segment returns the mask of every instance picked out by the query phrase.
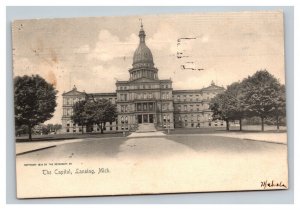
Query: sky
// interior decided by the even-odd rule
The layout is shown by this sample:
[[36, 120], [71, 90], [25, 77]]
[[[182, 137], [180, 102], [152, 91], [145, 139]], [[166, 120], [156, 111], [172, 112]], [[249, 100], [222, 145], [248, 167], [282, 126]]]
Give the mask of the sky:
[[[285, 83], [284, 60], [284, 39], [283, 16], [281, 12], [267, 12], [200, 13], [182, 14], [136, 16], [120, 17], [103, 17], [50, 19], [16, 20], [13, 24], [13, 71], [15, 76], [38, 74], [54, 85], [58, 91], [57, 100], [58, 105], [53, 118], [45, 123], [61, 123], [62, 111], [62, 93], [71, 90], [75, 84], [79, 91], [85, 91], [89, 93], [104, 92], [115, 92], [115, 80], [129, 80], [129, 70], [132, 66], [133, 54], [139, 43], [140, 18], [142, 20], [146, 36], [146, 43], [153, 55], [155, 66], [158, 70], [159, 79], [173, 79], [173, 89], [199, 89], [210, 85], [213, 80], [217, 85], [225, 87], [233, 82], [241, 80], [246, 77], [254, 74], [257, 70], [266, 69], [277, 78], [283, 84]], [[177, 53], [183, 53], [184, 58], [178, 58]], [[189, 68], [204, 69], [200, 71], [188, 69]], [[182, 69], [183, 64], [187, 69]]]

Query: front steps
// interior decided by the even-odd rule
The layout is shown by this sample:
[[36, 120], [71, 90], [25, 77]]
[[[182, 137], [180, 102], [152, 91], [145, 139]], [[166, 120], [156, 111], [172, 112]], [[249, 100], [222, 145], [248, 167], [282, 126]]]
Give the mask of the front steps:
[[161, 131], [157, 131], [153, 123], [143, 123], [138, 125], [138, 129], [134, 132], [129, 135], [128, 137], [146, 137], [160, 136], [164, 136], [167, 134], [165, 134]]
[[140, 124], [139, 123], [138, 128], [136, 132], [137, 133], [153, 132], [157, 131], [153, 123], [142, 123], [144, 124]]

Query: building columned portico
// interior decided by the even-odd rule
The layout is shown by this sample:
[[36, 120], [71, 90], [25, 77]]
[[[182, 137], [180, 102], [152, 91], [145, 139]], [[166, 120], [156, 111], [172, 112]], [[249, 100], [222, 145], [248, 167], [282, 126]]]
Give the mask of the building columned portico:
[[[92, 96], [95, 99], [106, 99], [117, 105], [118, 117], [116, 122], [106, 124], [106, 130], [135, 130], [139, 124], [148, 123], [153, 123], [156, 127], [173, 129], [179, 127], [196, 127], [223, 126], [223, 122], [214, 122], [212, 125], [211, 111], [209, 108], [209, 100], [225, 89], [216, 85], [212, 82], [210, 86], [205, 88], [193, 90], [173, 90], [171, 79], [159, 79], [158, 74], [158, 69], [155, 67], [151, 50], [146, 45], [146, 35], [142, 24], [139, 33], [139, 44], [134, 53], [132, 67], [129, 71], [129, 81], [116, 81], [116, 92], [112, 93], [87, 93], [78, 91], [75, 86], [72, 90], [63, 94], [63, 112], [62, 121], [63, 131], [68, 133], [81, 132], [79, 126], [71, 122], [72, 106], [76, 101], [85, 99]], [[94, 132], [99, 130], [96, 125], [91, 125], [88, 129], [84, 128], [84, 132]]]

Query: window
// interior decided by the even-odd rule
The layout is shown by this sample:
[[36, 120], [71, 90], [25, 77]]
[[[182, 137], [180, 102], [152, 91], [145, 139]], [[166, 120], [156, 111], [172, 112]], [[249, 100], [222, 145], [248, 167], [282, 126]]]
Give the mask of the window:
[[195, 105], [197, 106], [197, 111], [199, 111], [199, 104]]
[[187, 111], [187, 105], [184, 105], [184, 111]]
[[166, 99], [169, 99], [169, 93], [166, 93]]
[[142, 110], [141, 105], [142, 104], [138, 104], [137, 107], [137, 111], [141, 111]]
[[168, 104], [166, 103], [167, 104], [163, 104], [163, 110], [168, 110]]
[[186, 95], [182, 96], [184, 97], [184, 101], [186, 101]]
[[180, 99], [180, 95], [178, 95], [177, 98], [178, 102]]
[[120, 94], [121, 101], [127, 101], [127, 94]]
[[166, 127], [166, 119], [167, 121], [166, 116], [164, 113], [163, 118], [163, 127]]
[[153, 111], [153, 104], [151, 102], [149, 105], [149, 110], [152, 111]]
[[190, 111], [193, 111], [193, 105], [190, 105]]

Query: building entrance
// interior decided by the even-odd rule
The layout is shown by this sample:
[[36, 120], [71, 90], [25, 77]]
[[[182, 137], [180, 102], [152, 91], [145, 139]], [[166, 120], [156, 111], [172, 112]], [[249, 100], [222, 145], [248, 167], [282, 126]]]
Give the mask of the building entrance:
[[143, 123], [148, 123], [148, 115], [147, 114], [143, 114]]
[[142, 115], [138, 115], [138, 123], [141, 124], [143, 122]]
[[139, 124], [146, 123], [152, 123], [154, 122], [153, 118], [154, 120], [153, 114], [139, 114], [138, 117], [138, 122]]

